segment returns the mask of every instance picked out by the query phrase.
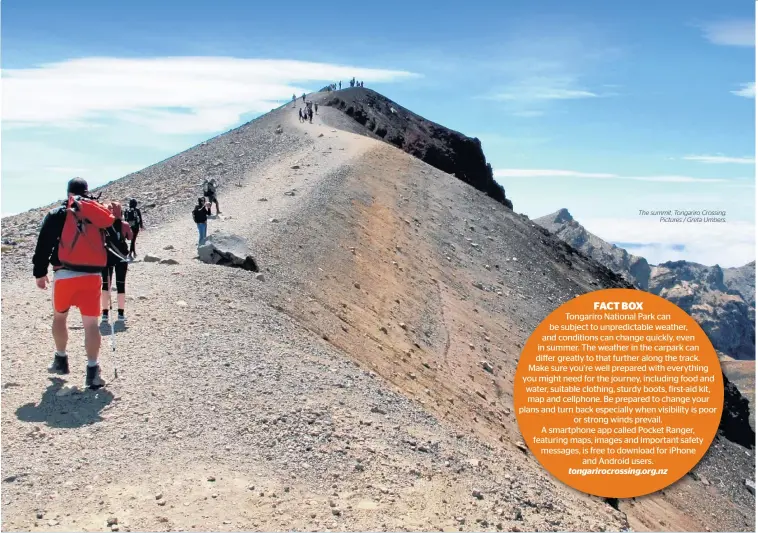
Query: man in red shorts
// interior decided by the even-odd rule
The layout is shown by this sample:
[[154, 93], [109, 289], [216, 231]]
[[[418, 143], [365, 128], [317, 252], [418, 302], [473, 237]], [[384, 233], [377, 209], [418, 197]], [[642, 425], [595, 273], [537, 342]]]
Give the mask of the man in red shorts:
[[53, 362], [48, 368], [51, 373], [69, 374], [69, 366], [66, 350], [68, 339], [67, 317], [71, 306], [78, 307], [81, 313], [85, 339], [85, 350], [88, 359], [85, 386], [95, 390], [106, 385], [100, 374], [98, 361], [101, 339], [98, 324], [100, 308], [102, 262], [108, 259], [100, 229], [113, 223], [114, 217], [107, 208], [93, 201], [81, 200], [89, 195], [87, 182], [81, 178], [74, 178], [68, 182], [68, 199], [64, 204], [48, 213], [43, 222], [32, 261], [37, 286], [41, 289], [47, 289], [49, 282], [47, 275], [49, 265], [53, 266], [52, 299], [54, 312], [52, 333], [56, 349]]

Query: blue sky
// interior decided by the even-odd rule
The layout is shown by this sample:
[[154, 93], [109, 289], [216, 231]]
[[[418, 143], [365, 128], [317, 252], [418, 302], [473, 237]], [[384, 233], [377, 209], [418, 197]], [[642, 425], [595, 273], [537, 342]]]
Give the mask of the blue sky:
[[[58, 199], [67, 179], [77, 174], [98, 185], [147, 166], [269, 110], [291, 96], [354, 75], [400, 104], [432, 120], [481, 139], [487, 156], [517, 211], [536, 218], [565, 206], [589, 229], [609, 241], [635, 244], [630, 250], [655, 262], [682, 259], [733, 266], [755, 259], [755, 90], [754, 5], [749, 2], [680, 1], [602, 2], [598, 1], [418, 2], [243, 3], [239, 2], [119, 2], [18, 0], [2, 4], [2, 213], [20, 212]], [[640, 209], [725, 209], [727, 224], [671, 225], [638, 214]]]

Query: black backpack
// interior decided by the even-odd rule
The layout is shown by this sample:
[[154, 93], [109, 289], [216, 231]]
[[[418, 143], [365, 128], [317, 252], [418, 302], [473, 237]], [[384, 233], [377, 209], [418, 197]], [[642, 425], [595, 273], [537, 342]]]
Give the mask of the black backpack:
[[[113, 225], [106, 230], [106, 244], [125, 256], [129, 253], [129, 247], [126, 240], [126, 236], [122, 230], [122, 221], [117, 218]], [[120, 260], [112, 252], [108, 252], [109, 258], [108, 263], [113, 264]]]
[[136, 226], [140, 225], [140, 219], [137, 208], [128, 208], [125, 213], [125, 217], [124, 220], [131, 226]]

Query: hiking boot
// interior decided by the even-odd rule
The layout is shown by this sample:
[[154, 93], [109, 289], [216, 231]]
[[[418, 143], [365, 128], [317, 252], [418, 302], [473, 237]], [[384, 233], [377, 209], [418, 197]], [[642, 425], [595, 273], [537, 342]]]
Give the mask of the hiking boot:
[[105, 325], [108, 324], [109, 320], [109, 316], [106, 314], [102, 314], [101, 319], [101, 325]]
[[69, 374], [68, 357], [55, 354], [53, 362], [48, 366], [48, 372], [63, 375]]
[[122, 323], [126, 321], [126, 319], [125, 314], [118, 314], [117, 318], [117, 322], [122, 322]]
[[94, 366], [86, 366], [86, 373], [85, 388], [89, 388], [95, 390], [100, 388], [105, 385], [105, 381], [102, 379], [99, 365]]

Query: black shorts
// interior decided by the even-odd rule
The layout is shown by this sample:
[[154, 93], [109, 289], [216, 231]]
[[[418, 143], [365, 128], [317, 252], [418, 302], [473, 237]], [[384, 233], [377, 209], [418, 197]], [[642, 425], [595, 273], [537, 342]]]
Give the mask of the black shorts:
[[205, 196], [209, 202], [215, 202], [217, 201], [215, 193], [205, 193]]

